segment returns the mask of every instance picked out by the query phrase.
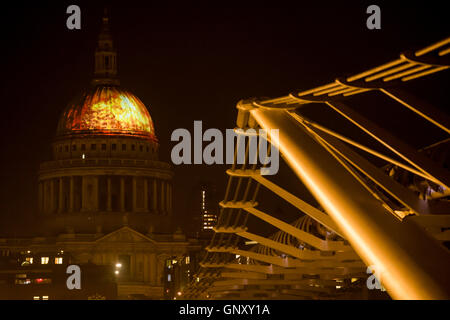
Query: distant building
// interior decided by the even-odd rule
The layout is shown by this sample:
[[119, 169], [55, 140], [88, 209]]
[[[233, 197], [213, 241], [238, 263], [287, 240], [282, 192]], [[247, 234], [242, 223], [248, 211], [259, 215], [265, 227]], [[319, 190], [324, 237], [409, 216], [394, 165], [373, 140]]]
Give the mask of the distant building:
[[[60, 263], [66, 264], [66, 257], [57, 255], [62, 252], [71, 256], [71, 263], [83, 266], [90, 265], [103, 266], [108, 270], [112, 268], [119, 298], [161, 299], [167, 296], [164, 289], [174, 279], [166, 277], [166, 266], [184, 260], [200, 248], [197, 240], [189, 239], [180, 231], [175, 232], [172, 228], [172, 181], [173, 173], [170, 164], [158, 160], [158, 142], [151, 117], [145, 105], [132, 93], [121, 88], [117, 74], [117, 55], [109, 28], [109, 18], [105, 15], [95, 54], [95, 71], [91, 86], [70, 103], [60, 117], [55, 138], [52, 144], [53, 159], [41, 164], [38, 179], [38, 206], [41, 224], [36, 226], [36, 232], [25, 238], [0, 238], [0, 252], [7, 252], [9, 256], [21, 256], [25, 252], [24, 260], [17, 268], [7, 264], [0, 267], [0, 272], [24, 275], [16, 279], [24, 286], [31, 289], [34, 279], [31, 275], [36, 268], [59, 269]], [[46, 294], [47, 300], [60, 297]], [[7, 286], [11, 279], [3, 279]], [[184, 281], [181, 276], [175, 280]]]
[[66, 283], [68, 275], [66, 272], [68, 265], [70, 265], [74, 259], [68, 254], [62, 251], [56, 253], [52, 252], [42, 252], [38, 255], [34, 254], [30, 251], [23, 251], [19, 253], [12, 253], [8, 250], [2, 250], [0, 257], [0, 300], [46, 300], [55, 299], [62, 300], [71, 299], [96, 300], [117, 299], [117, 286], [113, 266], [97, 265], [91, 263], [79, 265], [82, 270], [80, 281], [83, 284], [80, 290], [68, 290]]
[[201, 232], [205, 232], [212, 231], [213, 227], [217, 224], [218, 208], [218, 203], [216, 199], [216, 193], [214, 185], [210, 183], [201, 183], [199, 189], [199, 195], [201, 224], [200, 228]]

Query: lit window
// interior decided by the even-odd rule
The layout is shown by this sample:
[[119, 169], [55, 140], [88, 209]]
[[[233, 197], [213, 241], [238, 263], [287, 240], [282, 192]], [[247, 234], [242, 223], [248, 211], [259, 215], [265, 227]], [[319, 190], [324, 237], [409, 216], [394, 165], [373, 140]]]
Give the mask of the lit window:
[[33, 264], [33, 257], [26, 257], [26, 260], [29, 264]]
[[40, 296], [33, 296], [33, 300], [40, 300]]
[[171, 274], [168, 274], [168, 282], [171, 282]]
[[41, 257], [41, 264], [48, 264], [49, 260], [49, 257]]
[[63, 258], [61, 257], [55, 257], [55, 264], [62, 264], [63, 262]]
[[49, 296], [42, 296], [42, 300], [49, 300]]
[[190, 256], [186, 256], [185, 262], [186, 264], [190, 264]]
[[31, 284], [31, 280], [29, 279], [15, 279], [15, 284], [24, 285], [26, 285]]

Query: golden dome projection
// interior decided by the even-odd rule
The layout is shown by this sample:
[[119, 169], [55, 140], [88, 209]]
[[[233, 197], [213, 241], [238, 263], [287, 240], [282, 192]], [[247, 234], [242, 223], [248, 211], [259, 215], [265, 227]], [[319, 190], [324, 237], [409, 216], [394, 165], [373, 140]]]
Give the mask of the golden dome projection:
[[135, 96], [129, 92], [114, 86], [97, 86], [86, 92], [69, 104], [65, 110], [58, 123], [57, 136], [80, 134], [119, 135], [135, 136], [150, 139], [156, 141], [156, 137], [152, 119], [145, 105]]

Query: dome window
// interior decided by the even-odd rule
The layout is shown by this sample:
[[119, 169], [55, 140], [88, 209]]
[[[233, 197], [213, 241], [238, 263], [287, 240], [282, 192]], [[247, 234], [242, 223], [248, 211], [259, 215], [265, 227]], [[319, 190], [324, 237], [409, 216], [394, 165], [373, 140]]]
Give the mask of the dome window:
[[81, 150], [84, 151], [86, 150], [86, 145], [84, 144], [81, 145]]
[[91, 144], [91, 150], [96, 150], [96, 144]]
[[102, 144], [101, 147], [102, 151], [105, 151], [106, 149], [106, 144]]
[[113, 151], [116, 151], [116, 144], [112, 144], [111, 146]]

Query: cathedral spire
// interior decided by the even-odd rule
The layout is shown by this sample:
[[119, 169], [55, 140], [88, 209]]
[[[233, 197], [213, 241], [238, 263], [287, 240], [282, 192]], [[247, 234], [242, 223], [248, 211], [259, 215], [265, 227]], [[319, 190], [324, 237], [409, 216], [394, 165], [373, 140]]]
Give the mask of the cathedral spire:
[[92, 82], [95, 85], [101, 84], [106, 85], [119, 85], [119, 81], [117, 77], [117, 53], [115, 48], [113, 42], [112, 36], [110, 30], [110, 19], [107, 8], [105, 8], [103, 17], [102, 22], [101, 31], [98, 38], [97, 45], [95, 52], [95, 65], [94, 78]]

